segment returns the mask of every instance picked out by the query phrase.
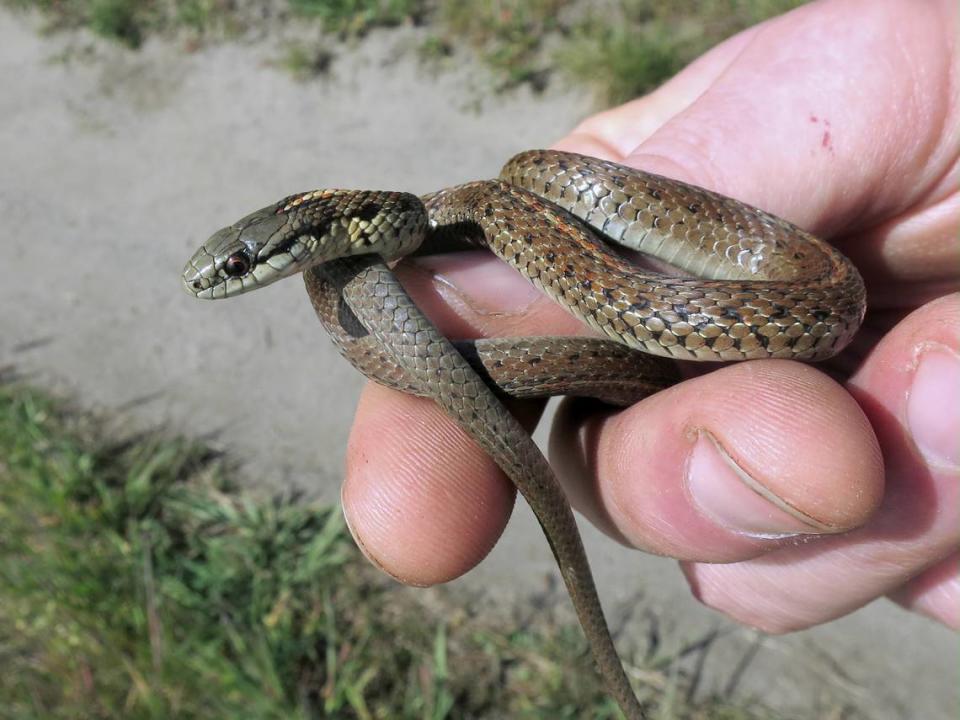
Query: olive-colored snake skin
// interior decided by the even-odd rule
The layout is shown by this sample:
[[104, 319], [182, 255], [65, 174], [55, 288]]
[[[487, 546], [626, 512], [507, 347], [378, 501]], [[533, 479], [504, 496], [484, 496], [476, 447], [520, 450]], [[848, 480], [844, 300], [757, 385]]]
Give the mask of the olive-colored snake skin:
[[[496, 395], [588, 395], [625, 405], [678, 380], [672, 364], [627, 349], [687, 360], [740, 360], [771, 357], [820, 360], [839, 352], [856, 332], [865, 310], [865, 290], [857, 270], [833, 248], [781, 219], [712, 192], [608, 162], [558, 151], [527, 151], [508, 161], [499, 180], [470, 183], [440, 191], [424, 199], [400, 192], [321, 190], [292, 196], [250, 215], [211, 237], [186, 266], [183, 280], [188, 291], [200, 298], [230, 297], [302, 270], [313, 307], [343, 354], [363, 373], [377, 382], [434, 400], [489, 453], [527, 500], [543, 527], [607, 688], [630, 720], [645, 716], [631, 688], [608, 631], [571, 508], [543, 455]], [[610, 339], [528, 338], [453, 344], [439, 333], [398, 284], [386, 262], [416, 251], [425, 240], [438, 247], [456, 233], [490, 249], [572, 313]], [[573, 214], [614, 242], [657, 258], [698, 278], [647, 271], [606, 247]]]

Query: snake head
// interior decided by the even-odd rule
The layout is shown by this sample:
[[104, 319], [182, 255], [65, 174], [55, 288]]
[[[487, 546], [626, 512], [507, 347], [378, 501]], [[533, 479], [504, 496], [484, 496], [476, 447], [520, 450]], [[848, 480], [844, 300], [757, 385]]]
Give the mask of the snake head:
[[252, 213], [233, 224], [214, 233], [195, 253], [183, 270], [183, 285], [190, 294], [202, 299], [218, 299], [243, 293], [292, 274], [304, 268], [298, 261], [308, 256], [317, 243], [316, 238], [304, 224], [293, 222], [284, 210], [286, 202], [282, 201]]
[[316, 264], [348, 255], [377, 253], [386, 258], [400, 257], [416, 248], [422, 240], [427, 226], [426, 212], [418, 198], [407, 193], [379, 191], [318, 190], [291, 196], [251, 214], [212, 235], [193, 256], [184, 269], [183, 281], [186, 291], [199, 298], [216, 299], [238, 295], [296, 273]]

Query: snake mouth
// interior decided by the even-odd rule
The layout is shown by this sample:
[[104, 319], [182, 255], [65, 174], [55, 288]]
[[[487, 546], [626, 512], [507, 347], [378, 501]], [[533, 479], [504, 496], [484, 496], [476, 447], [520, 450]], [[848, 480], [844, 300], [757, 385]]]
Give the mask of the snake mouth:
[[185, 276], [183, 280], [184, 289], [192, 296], [201, 299], [214, 299], [214, 294], [215, 286], [206, 284], [200, 279], [192, 279]]
[[217, 286], [222, 284], [223, 278], [219, 277], [212, 258], [206, 252], [198, 252], [185, 266], [182, 275], [182, 281], [185, 291], [196, 298], [209, 299], [214, 297], [213, 292]]
[[256, 281], [250, 282], [240, 277], [224, 277], [218, 274], [211, 276], [207, 276], [193, 267], [188, 265], [183, 274], [182, 280], [184, 288], [190, 295], [199, 299], [220, 299], [237, 295], [257, 287]]

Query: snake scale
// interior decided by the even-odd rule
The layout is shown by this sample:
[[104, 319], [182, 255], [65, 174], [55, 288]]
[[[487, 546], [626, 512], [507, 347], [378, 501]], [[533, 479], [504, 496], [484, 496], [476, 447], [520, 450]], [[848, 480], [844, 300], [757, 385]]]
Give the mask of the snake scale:
[[[865, 313], [865, 288], [856, 268], [834, 248], [782, 219], [710, 191], [603, 160], [558, 151], [536, 150], [518, 154], [507, 163], [497, 180], [473, 182], [442, 190], [422, 199], [406, 192], [319, 190], [290, 196], [215, 233], [189, 261], [182, 276], [187, 291], [199, 298], [227, 298], [301, 271], [315, 312], [344, 356], [371, 380], [432, 399], [492, 457], [526, 499], [543, 528], [606, 686], [628, 719], [644, 718], [609, 634], [571, 508], [542, 453], [501, 401], [502, 396], [588, 395], [619, 404], [629, 403], [678, 381], [675, 365], [652, 356], [701, 361], [724, 361], [774, 357], [813, 361], [831, 357], [850, 341]], [[388, 263], [417, 251], [422, 244], [440, 248], [456, 236], [489, 249], [602, 336], [598, 338], [534, 338], [483, 340], [453, 344], [437, 331], [396, 280]], [[599, 241], [599, 236], [668, 264], [677, 271], [652, 272]]]

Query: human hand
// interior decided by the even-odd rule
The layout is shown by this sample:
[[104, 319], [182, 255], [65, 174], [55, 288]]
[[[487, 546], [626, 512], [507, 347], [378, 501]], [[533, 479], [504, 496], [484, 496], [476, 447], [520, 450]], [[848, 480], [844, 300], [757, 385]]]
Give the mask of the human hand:
[[[587, 120], [557, 146], [692, 182], [764, 208], [832, 241], [858, 265], [869, 287], [869, 312], [855, 343], [832, 364], [843, 384], [816, 367], [788, 361], [766, 360], [725, 366], [686, 381], [624, 410], [583, 411], [583, 403], [565, 401], [553, 427], [550, 457], [575, 507], [607, 533], [628, 545], [678, 558], [697, 598], [742, 622], [776, 633], [806, 627], [843, 615], [883, 594], [954, 627], [960, 627], [960, 294], [956, 293], [960, 272], [960, 189], [960, 89], [956, 86], [958, 12], [953, 1], [823, 0], [751, 29], [716, 47], [654, 93]], [[361, 399], [351, 439], [342, 503], [351, 528], [368, 557], [403, 582], [427, 586], [469, 571], [493, 546], [509, 516], [514, 492], [497, 467], [431, 403], [370, 384]], [[584, 327], [497, 260], [470, 254], [426, 259], [402, 265], [406, 287], [444, 333], [453, 338], [584, 333]]]

